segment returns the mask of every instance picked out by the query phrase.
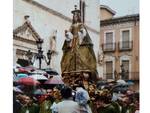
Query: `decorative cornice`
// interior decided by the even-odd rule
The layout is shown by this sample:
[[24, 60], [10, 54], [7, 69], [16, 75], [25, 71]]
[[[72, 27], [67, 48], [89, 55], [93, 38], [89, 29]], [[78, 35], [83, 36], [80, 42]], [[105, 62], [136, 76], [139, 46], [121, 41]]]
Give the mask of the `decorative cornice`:
[[23, 30], [28, 27], [28, 29], [29, 27], [32, 33], [35, 37], [34, 37], [37, 42], [40, 38], [41, 40], [41, 38], [38, 33], [37, 33], [33, 27], [30, 22], [26, 21], [23, 25], [17, 28], [13, 31], [13, 35], [16, 36], [17, 34], [18, 33], [22, 31]]
[[19, 49], [17, 49], [16, 52], [16, 54], [23, 55], [27, 52], [27, 51]]
[[24, 42], [29, 43], [34, 45], [38, 45], [36, 43], [36, 41], [31, 40], [23, 38], [23, 37], [18, 36], [14, 34], [13, 37], [13, 39]]
[[[29, 47], [17, 44], [12, 44], [15, 46], [27, 49], [27, 50], [36, 51], [38, 50], [30, 47]], [[18, 49], [18, 48], [17, 47], [17, 49]]]
[[[49, 12], [49, 13], [59, 17], [71, 23], [72, 21], [72, 19], [66, 16], [61, 13], [59, 13], [59, 12], [49, 8], [33, 0], [22, 0], [28, 3], [38, 7], [39, 8], [43, 9], [45, 11]], [[86, 25], [84, 25], [88, 28], [87, 29], [99, 35], [100, 32]]]
[[100, 26], [105, 26], [115, 24], [127, 22], [134, 22], [139, 21], [139, 14], [132, 14], [134, 15], [129, 15], [121, 17], [118, 17], [110, 19], [100, 21]]
[[[103, 26], [102, 25], [100, 30], [102, 31], [103, 30], [107, 30], [117, 28], [115, 29], [120, 28], [129, 27], [127, 28], [131, 27], [131, 28], [135, 26], [135, 23], [133, 22], [123, 22], [125, 23], [112, 24], [107, 25]], [[137, 25], [138, 25], [137, 21], [136, 24]]]

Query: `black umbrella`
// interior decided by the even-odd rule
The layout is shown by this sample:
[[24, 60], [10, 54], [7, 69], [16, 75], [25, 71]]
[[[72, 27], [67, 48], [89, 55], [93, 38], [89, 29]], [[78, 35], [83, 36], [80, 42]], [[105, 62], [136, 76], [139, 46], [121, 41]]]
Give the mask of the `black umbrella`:
[[46, 68], [48, 69], [42, 69], [45, 71], [50, 75], [59, 75], [57, 71], [51, 68]]
[[123, 92], [127, 91], [128, 87], [128, 85], [124, 85], [120, 84], [119, 85], [115, 85], [112, 89], [113, 92], [120, 92], [118, 91]]
[[97, 88], [99, 89], [103, 86], [107, 86], [108, 85], [107, 81], [106, 81], [100, 80], [102, 81], [98, 81], [97, 84]]

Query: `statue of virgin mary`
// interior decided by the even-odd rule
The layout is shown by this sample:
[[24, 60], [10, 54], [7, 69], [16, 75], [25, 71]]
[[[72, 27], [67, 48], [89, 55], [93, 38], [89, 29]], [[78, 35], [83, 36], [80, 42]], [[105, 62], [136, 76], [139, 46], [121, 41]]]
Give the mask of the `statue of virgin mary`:
[[[72, 11], [73, 17], [72, 24], [69, 30], [66, 31], [70, 33], [71, 33], [72, 38], [67, 42], [67, 40], [65, 40], [62, 50], [63, 50], [63, 54], [61, 62], [61, 66], [62, 74], [65, 73], [73, 73], [90, 71], [90, 76], [92, 79], [96, 79], [97, 74], [96, 65], [96, 59], [95, 54], [93, 48], [93, 44], [91, 39], [84, 24], [81, 22], [80, 11], [75, 6], [75, 10]], [[75, 74], [70, 74], [73, 75]]]

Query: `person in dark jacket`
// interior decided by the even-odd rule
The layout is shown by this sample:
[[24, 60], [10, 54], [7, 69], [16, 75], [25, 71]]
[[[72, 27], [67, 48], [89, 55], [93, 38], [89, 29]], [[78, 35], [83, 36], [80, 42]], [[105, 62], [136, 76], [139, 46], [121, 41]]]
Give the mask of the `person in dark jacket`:
[[109, 102], [108, 101], [108, 97], [104, 96], [98, 96], [100, 97], [96, 98], [97, 102], [97, 112], [100, 113], [118, 113], [120, 112], [116, 111], [115, 107]]
[[20, 113], [21, 107], [22, 107], [20, 102], [18, 100], [17, 102], [16, 96], [14, 91], [13, 93], [13, 113]]

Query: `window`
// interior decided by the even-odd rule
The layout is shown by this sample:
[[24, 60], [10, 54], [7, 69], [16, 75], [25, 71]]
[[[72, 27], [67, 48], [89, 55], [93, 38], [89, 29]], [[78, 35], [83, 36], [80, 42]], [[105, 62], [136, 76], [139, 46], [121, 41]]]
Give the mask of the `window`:
[[111, 61], [106, 61], [106, 79], [112, 79], [113, 77], [113, 62]]
[[114, 46], [115, 48], [113, 41], [114, 43], [114, 38], [113, 40], [114, 36], [114, 33], [112, 32], [106, 32], [105, 35], [105, 42], [103, 46], [103, 50], [106, 51], [114, 51]]
[[109, 48], [110, 47], [111, 49], [112, 45], [111, 45], [113, 42], [113, 32], [109, 32], [107, 33], [106, 34], [106, 45], [107, 43]]
[[129, 77], [129, 60], [122, 60], [122, 64], [125, 71], [125, 77], [124, 75], [123, 79], [128, 79]]
[[130, 31], [129, 30], [125, 30], [123, 31], [122, 32], [122, 48], [129, 48], [130, 46], [129, 47], [130, 35]]

